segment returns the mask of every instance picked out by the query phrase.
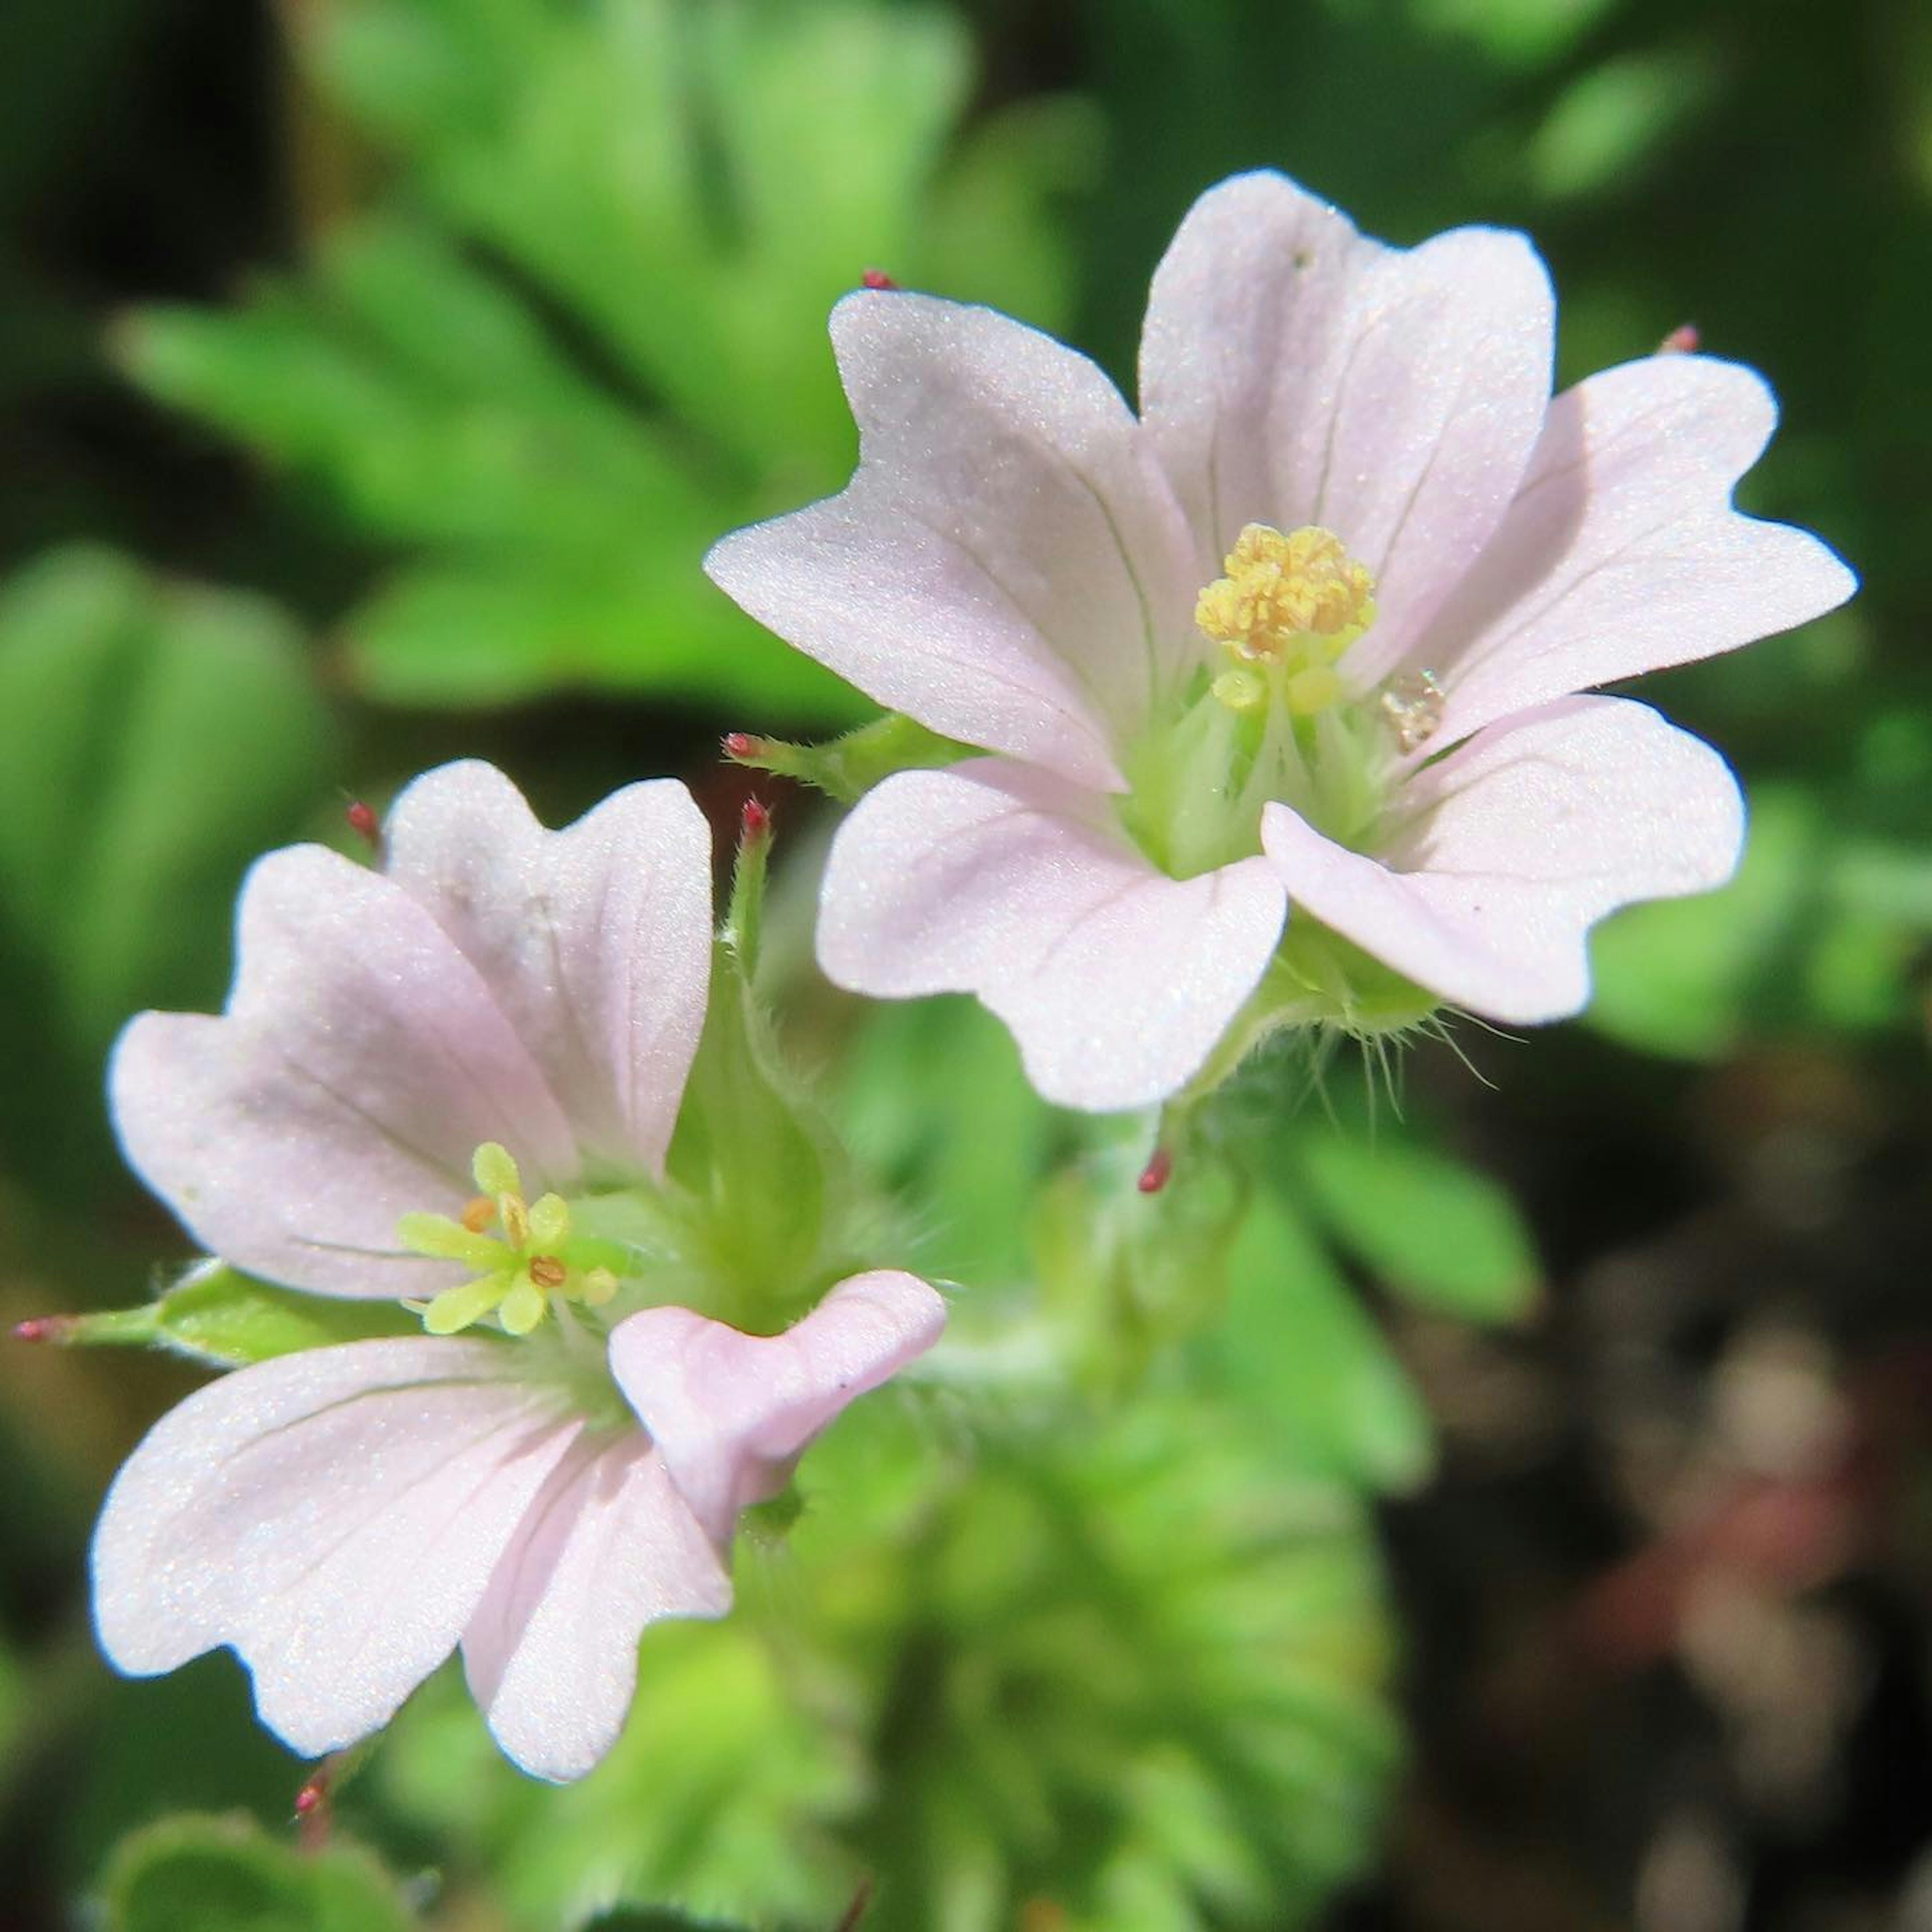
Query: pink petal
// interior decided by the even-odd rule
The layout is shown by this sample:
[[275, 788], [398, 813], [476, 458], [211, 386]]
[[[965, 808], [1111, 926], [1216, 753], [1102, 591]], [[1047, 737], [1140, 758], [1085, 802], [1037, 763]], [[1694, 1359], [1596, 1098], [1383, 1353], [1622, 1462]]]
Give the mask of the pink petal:
[[128, 1161], [209, 1251], [276, 1282], [341, 1295], [386, 1298], [428, 1294], [462, 1276], [460, 1269], [398, 1252], [396, 1222], [408, 1210], [456, 1213], [474, 1191], [467, 1169], [475, 1148], [491, 1138], [508, 1144], [535, 1184], [572, 1177], [576, 1161], [568, 1127], [540, 1071], [476, 971], [428, 914], [394, 884], [338, 855], [310, 845], [276, 851], [256, 863], [244, 884], [238, 914], [237, 974], [225, 1017], [150, 1013], [136, 1017], [117, 1042], [109, 1077], [115, 1121]]
[[1810, 619], [1845, 601], [1856, 580], [1825, 545], [1797, 529], [1744, 518], [1730, 507], [1732, 486], [1762, 451], [1776, 422], [1775, 400], [1751, 370], [1706, 357], [1658, 355], [1596, 375], [1557, 398], [1519, 495], [1492, 542], [1418, 649], [1444, 683], [1449, 696], [1438, 745], [1529, 705], [1641, 672], [1715, 654]]
[[527, 1773], [558, 1782], [581, 1777], [601, 1760], [620, 1732], [636, 1687], [638, 1638], [646, 1624], [668, 1617], [720, 1617], [732, 1602], [729, 1575], [641, 1431], [629, 1427], [615, 1435], [580, 1437], [554, 1468], [502, 1558], [462, 1640], [466, 1672], [472, 1693], [503, 1750]]
[[1342, 215], [1277, 174], [1255, 172], [1224, 182], [1198, 200], [1159, 266], [1150, 297], [1142, 352], [1142, 412], [1207, 560], [1218, 558], [1246, 522], [1328, 526], [1377, 577], [1378, 618], [1348, 661], [1351, 674], [1368, 685], [1400, 658], [1498, 524], [1529, 458], [1550, 395], [1554, 302], [1544, 266], [1520, 235], [1481, 228], [1454, 230], [1405, 252], [1361, 238]]
[[962, 741], [1027, 759], [1081, 783], [1121, 790], [1113, 748], [1142, 721], [1156, 691], [1196, 653], [1189, 618], [1200, 580], [1181, 519], [1130, 410], [1106, 376], [1083, 356], [992, 311], [905, 293], [866, 292], [847, 298], [834, 313], [832, 335], [862, 439], [860, 469], [842, 496], [724, 538], [706, 560], [711, 576], [758, 620], [884, 704]]
[[564, 831], [545, 831], [512, 782], [488, 764], [467, 760], [420, 777], [398, 800], [386, 825], [388, 877], [430, 912], [484, 980], [563, 1106], [582, 1154], [624, 1170], [658, 1174], [704, 1017], [711, 941], [710, 837], [703, 816], [682, 785], [667, 780], [626, 787]]
[[422, 1337], [367, 1341], [300, 1353], [236, 1371], [200, 1389], [162, 1419], [136, 1449], [111, 1487], [93, 1544], [95, 1623], [104, 1651], [119, 1670], [138, 1676], [164, 1672], [219, 1644], [233, 1647], [251, 1671], [260, 1718], [299, 1753], [312, 1756], [346, 1745], [385, 1724], [411, 1690], [449, 1653], [482, 1599], [505, 1546], [580, 1426], [553, 1390], [512, 1378], [515, 1346]]
[[863, 800], [838, 830], [825, 874], [817, 946], [823, 968], [837, 984], [878, 998], [970, 991], [1014, 1032], [1031, 1083], [1049, 1101], [1096, 1112], [1143, 1106], [1172, 1095], [1197, 1071], [1262, 975], [1279, 938], [1286, 907], [1279, 880], [1259, 856], [1182, 881], [1162, 874], [1112, 824], [1108, 804], [1048, 776], [999, 760], [976, 760], [944, 771], [908, 772], [888, 779]]
[[1311, 914], [1448, 1002], [1498, 1021], [1521, 1024], [1558, 1018], [1580, 1010], [1590, 992], [1585, 934], [1599, 917], [1627, 902], [1696, 892], [1721, 884], [1735, 869], [1743, 833], [1742, 804], [1734, 778], [1718, 753], [1645, 706], [1621, 700], [1582, 697], [1546, 706], [1486, 730], [1408, 781], [1399, 804], [1407, 822], [1378, 858], [1335, 845], [1282, 804], [1265, 808], [1263, 839], [1298, 914]]
[[728, 1545], [739, 1512], [781, 1490], [802, 1451], [852, 1400], [878, 1385], [937, 1341], [946, 1320], [944, 1300], [932, 1288], [908, 1274], [878, 1270], [842, 1281], [804, 1319], [779, 1336], [754, 1336], [676, 1306], [646, 1310], [620, 1324], [610, 1340], [611, 1372], [651, 1436], [676, 1490], [720, 1551]]

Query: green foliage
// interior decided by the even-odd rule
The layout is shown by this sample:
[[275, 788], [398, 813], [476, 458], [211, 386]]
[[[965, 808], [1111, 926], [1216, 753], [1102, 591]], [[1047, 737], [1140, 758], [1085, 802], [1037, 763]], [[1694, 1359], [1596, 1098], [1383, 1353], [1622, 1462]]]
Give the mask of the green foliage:
[[1396, 1738], [1383, 1695], [1389, 1648], [1372, 1549], [1358, 1504], [1276, 1457], [1213, 1404], [1155, 1398], [1107, 1421], [1061, 1412], [992, 1426], [946, 1494], [908, 1517], [900, 1534], [854, 1537], [848, 1513], [800, 1528], [800, 1562], [824, 1574], [836, 1552], [837, 1628], [851, 1668], [890, 1687], [870, 1731], [878, 1771], [872, 1805], [853, 1833], [879, 1882], [879, 1919], [907, 1932], [998, 1932], [1056, 1906], [1082, 1932], [1154, 1927], [1286, 1929], [1304, 1924], [1370, 1849]]
[[163, 1820], [136, 1834], [118, 1848], [101, 1883], [100, 1909], [106, 1932], [405, 1932], [416, 1923], [388, 1876], [367, 1852], [338, 1841], [316, 1852], [303, 1850], [268, 1834], [248, 1817], [188, 1814]]
[[1597, 988], [1588, 1016], [1592, 1024], [1618, 1040], [1662, 1054], [1696, 1060], [1718, 1059], [1755, 1034], [1883, 1032], [1913, 1022], [1926, 947], [1932, 940], [1932, 864], [1923, 848], [1864, 832], [1852, 813], [1834, 816], [1816, 796], [1792, 785], [1766, 785], [1754, 794], [1747, 854], [1737, 878], [1724, 890], [1692, 899], [1654, 902], [1620, 913], [1592, 940]]
[[121, 359], [153, 393], [205, 416], [332, 490], [354, 525], [405, 558], [346, 622], [352, 670], [373, 694], [410, 702], [497, 703], [568, 684], [671, 693], [754, 710], [759, 718], [850, 717], [857, 702], [830, 677], [744, 618], [702, 578], [702, 553], [726, 529], [839, 487], [854, 454], [850, 424], [824, 342], [827, 311], [877, 262], [910, 286], [957, 290], [1049, 319], [1065, 309], [1067, 279], [1045, 202], [1091, 170], [1094, 132], [1076, 104], [1040, 102], [950, 142], [972, 76], [969, 50], [948, 15], [818, 1], [739, 0], [693, 9], [664, 0], [350, 1], [316, 14], [311, 62], [332, 97], [400, 166], [388, 202], [329, 235], [301, 274], [266, 282], [239, 310], [148, 310], [119, 332]]
[[1336, 1268], [1318, 1234], [1282, 1195], [1256, 1201], [1228, 1259], [1227, 1310], [1207, 1338], [1204, 1354], [1220, 1386], [1256, 1415], [1257, 1428], [1295, 1465], [1370, 1490], [1405, 1491], [1418, 1486], [1433, 1470], [1434, 1434], [1419, 1396], [1376, 1325]]
[[1019, 1282], [1029, 1269], [1028, 1224], [1035, 1191], [1064, 1134], [1026, 1082], [1010, 1035], [977, 1002], [963, 998], [873, 1004], [866, 1010], [840, 1066], [843, 1120], [854, 1151], [904, 1199], [908, 1215], [919, 1216], [919, 1264], [935, 1276], [990, 1287]]
[[1309, 1206], [1335, 1244], [1384, 1287], [1422, 1306], [1474, 1322], [1505, 1322], [1520, 1318], [1533, 1306], [1540, 1274], [1527, 1232], [1509, 1193], [1493, 1180], [1390, 1123], [1377, 1123], [1372, 1131], [1305, 1119], [1280, 1136], [1290, 1155], [1289, 1190], [1305, 1191]]
[[653, 1909], [622, 1910], [586, 1922], [581, 1932], [748, 1932], [748, 1928], [730, 1927], [716, 1918], [698, 1919], [675, 1911]]
[[22, 1063], [0, 1098], [0, 1144], [18, 1168], [56, 1192], [75, 1187], [100, 1157], [94, 1102], [49, 1118], [42, 1096], [70, 1084], [96, 1094], [98, 1064], [116, 1029], [136, 1006], [210, 1004], [218, 998], [236, 886], [248, 860], [291, 829], [323, 785], [331, 759], [332, 728], [287, 621], [259, 599], [158, 579], [110, 552], [82, 547], [44, 556], [0, 590], [0, 992], [10, 1010], [39, 1016], [38, 1027], [14, 1030]]

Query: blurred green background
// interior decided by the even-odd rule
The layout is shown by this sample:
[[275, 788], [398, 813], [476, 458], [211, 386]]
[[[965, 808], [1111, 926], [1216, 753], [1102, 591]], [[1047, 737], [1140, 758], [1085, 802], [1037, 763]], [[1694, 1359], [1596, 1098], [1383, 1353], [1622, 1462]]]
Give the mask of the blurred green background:
[[182, 1240], [119, 1168], [99, 1096], [103, 1055], [131, 1011], [220, 1004], [235, 885], [254, 853], [296, 836], [346, 842], [341, 809], [452, 754], [494, 758], [556, 823], [634, 776], [682, 776], [727, 827], [746, 784], [715, 758], [724, 729], [811, 734], [865, 717], [863, 703], [742, 620], [697, 568], [723, 530], [837, 488], [854, 454], [823, 325], [863, 269], [1004, 308], [1086, 347], [1125, 382], [1151, 266], [1192, 198], [1234, 169], [1282, 166], [1396, 242], [1474, 220], [1530, 230], [1558, 284], [1564, 379], [1648, 351], [1678, 323], [1771, 377], [1785, 426], [1744, 497], [1834, 543], [1866, 582], [1849, 611], [1644, 689], [1734, 758], [1754, 801], [1750, 856], [1726, 892], [1629, 913], [1602, 933], [1590, 1019], [1519, 1042], [1468, 1029], [1411, 1058], [1396, 1114], [1342, 1061], [1298, 1112], [1278, 1066], [1236, 1096], [1214, 1184], [1136, 1199], [1132, 1145], [1034, 1102], [1000, 1033], [962, 1002], [860, 1012], [815, 980], [806, 944], [820, 811], [784, 795], [772, 984], [793, 1047], [925, 1232], [923, 1266], [964, 1285], [955, 1336], [994, 1382], [862, 1408], [807, 1464], [808, 1517], [787, 1547], [740, 1556], [739, 1617], [649, 1636], [636, 1721], [609, 1765], [566, 1794], [532, 1787], [496, 1760], [454, 1682], [433, 1683], [341, 1800], [341, 1847], [299, 1855], [286, 1826], [302, 1768], [254, 1729], [231, 1660], [123, 1685], [93, 1655], [83, 1596], [86, 1536], [115, 1463], [192, 1376], [169, 1363], [0, 1348], [0, 1925], [235, 1932], [426, 1924], [443, 1932], [705, 1924], [832, 1930], [865, 1881], [882, 1932], [1348, 1928], [1354, 1932], [1852, 1932], [1932, 1926], [1932, 1088], [1925, 1079], [1932, 869], [1932, 11], [1907, 0], [7, 0], [0, 28], [0, 1317], [136, 1300]]

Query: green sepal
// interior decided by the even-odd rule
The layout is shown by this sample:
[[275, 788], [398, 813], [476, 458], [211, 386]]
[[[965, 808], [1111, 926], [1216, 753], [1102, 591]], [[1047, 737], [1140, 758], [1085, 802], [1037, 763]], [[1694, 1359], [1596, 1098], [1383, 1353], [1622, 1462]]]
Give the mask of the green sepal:
[[944, 766], [980, 754], [976, 748], [939, 735], [903, 714], [890, 713], [818, 746], [736, 734], [725, 742], [728, 757], [739, 764], [785, 776], [812, 786], [844, 804], [853, 804], [884, 778], [902, 770]]
[[755, 982], [770, 822], [762, 814], [748, 820], [738, 854], [726, 919], [715, 943], [707, 1015], [666, 1165], [685, 1202], [684, 1246], [710, 1283], [709, 1312], [753, 1332], [776, 1332], [805, 1312], [856, 1257], [844, 1239], [857, 1192], [847, 1156], [784, 1056]]
[[399, 1304], [300, 1293], [270, 1286], [212, 1258], [196, 1265], [152, 1301], [137, 1307], [48, 1318], [34, 1326], [34, 1336], [64, 1346], [148, 1346], [165, 1348], [216, 1368], [243, 1366], [298, 1351], [374, 1337], [421, 1334], [421, 1323]]
[[126, 1838], [115, 1852], [100, 1886], [101, 1922], [109, 1932], [406, 1932], [417, 1924], [390, 1875], [362, 1847], [338, 1840], [311, 1850], [274, 1838], [248, 1816], [187, 1814], [160, 1820]]

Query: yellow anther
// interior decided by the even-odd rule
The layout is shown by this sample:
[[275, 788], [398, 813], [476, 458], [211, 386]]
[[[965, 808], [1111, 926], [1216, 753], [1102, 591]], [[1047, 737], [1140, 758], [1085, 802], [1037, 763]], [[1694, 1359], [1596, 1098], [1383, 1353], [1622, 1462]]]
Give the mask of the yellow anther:
[[1345, 632], [1359, 634], [1373, 616], [1373, 580], [1366, 568], [1349, 556], [1338, 536], [1318, 526], [1305, 526], [1286, 534], [1264, 524], [1246, 525], [1224, 561], [1225, 575], [1201, 591], [1195, 620], [1203, 632], [1252, 658], [1278, 657], [1304, 636], [1339, 640]]
[[542, 1254], [531, 1258], [527, 1264], [526, 1273], [530, 1281], [540, 1288], [548, 1290], [562, 1287], [568, 1280], [568, 1270], [566, 1264], [556, 1256]]
[[472, 1198], [464, 1208], [460, 1217], [462, 1226], [472, 1233], [480, 1234], [484, 1232], [496, 1215], [496, 1202], [488, 1196], [479, 1195]]
[[[1286, 534], [1267, 525], [1246, 525], [1224, 561], [1225, 575], [1201, 590], [1195, 620], [1204, 634], [1225, 645], [1237, 662], [1274, 663], [1286, 674], [1285, 695], [1292, 712], [1307, 716], [1339, 701], [1345, 689], [1331, 668], [1374, 619], [1373, 580], [1366, 568], [1352, 558], [1334, 532], [1310, 525]], [[1224, 676], [1215, 684], [1216, 696], [1237, 710], [1254, 708], [1253, 686]]]

